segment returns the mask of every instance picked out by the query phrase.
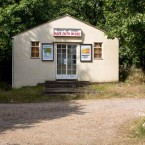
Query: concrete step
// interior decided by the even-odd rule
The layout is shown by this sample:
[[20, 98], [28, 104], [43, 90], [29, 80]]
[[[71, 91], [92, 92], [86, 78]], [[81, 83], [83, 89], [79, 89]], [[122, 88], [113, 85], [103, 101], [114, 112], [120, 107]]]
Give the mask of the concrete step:
[[92, 91], [91, 90], [87, 90], [87, 86], [93, 84], [88, 81], [74, 81], [62, 80], [60, 81], [46, 81], [45, 86], [45, 94], [59, 94], [57, 95], [64, 94], [71, 94], [86, 93], [92, 93]]
[[51, 87], [50, 89], [46, 89], [45, 92], [45, 94], [59, 94], [57, 95], [64, 94], [81, 94], [79, 93], [83, 94], [81, 93], [85, 94], [83, 93], [89, 94], [87, 93], [91, 94], [89, 93], [93, 94], [91, 93], [96, 93], [96, 91], [87, 90], [81, 89], [74, 89], [70, 88], [72, 89], [65, 88], [61, 89], [57, 89], [53, 88], [53, 90]]
[[87, 86], [83, 84], [45, 84], [45, 88], [75, 88]]
[[51, 91], [53, 90], [45, 90], [45, 94], [59, 94], [57, 95], [64, 94], [71, 94], [78, 93], [82, 93], [82, 91], [78, 90], [72, 90], [74, 89], [68, 90], [64, 89], [60, 90], [54, 89], [56, 90]]
[[88, 81], [68, 81], [64, 80], [66, 81], [46, 81], [45, 84], [92, 84]]

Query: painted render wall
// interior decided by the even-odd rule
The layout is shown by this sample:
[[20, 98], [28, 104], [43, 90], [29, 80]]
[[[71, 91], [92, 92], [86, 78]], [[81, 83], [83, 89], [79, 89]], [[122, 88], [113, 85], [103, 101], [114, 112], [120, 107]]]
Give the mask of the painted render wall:
[[[33, 86], [39, 83], [43, 83], [47, 80], [56, 80], [56, 44], [61, 42], [62, 43], [73, 43], [77, 44], [77, 68], [78, 80], [84, 81], [101, 82], [107, 82], [118, 81], [119, 77], [119, 43], [117, 37], [113, 40], [109, 39], [105, 36], [104, 32], [78, 20], [68, 15], [44, 24], [27, 31], [18, 35], [14, 36], [13, 43], [13, 72], [12, 76], [13, 78], [13, 82], [12, 87], [17, 88], [24, 86]], [[80, 61], [80, 45], [78, 45], [82, 43], [87, 44], [92, 44], [92, 49], [94, 46], [94, 42], [103, 42], [103, 59], [94, 60], [94, 59], [90, 62], [85, 63]], [[82, 29], [82, 38], [70, 37], [53, 37], [53, 28], [63, 28]], [[42, 61], [41, 55], [42, 53], [41, 47], [41, 43], [54, 43], [54, 61]], [[40, 59], [31, 59], [31, 41], [40, 41]], [[92, 54], [92, 58], [94, 57]]]

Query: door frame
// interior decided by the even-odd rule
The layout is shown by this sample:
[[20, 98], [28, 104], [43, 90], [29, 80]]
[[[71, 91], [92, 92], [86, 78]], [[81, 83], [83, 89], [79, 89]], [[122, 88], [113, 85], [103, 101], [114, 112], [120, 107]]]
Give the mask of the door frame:
[[[56, 80], [77, 80], [78, 78], [78, 76], [77, 69], [78, 71], [77, 66], [77, 50], [78, 44], [74, 43], [64, 43], [60, 42], [62, 43], [55, 43], [54, 47], [55, 46], [56, 53], [55, 51], [56, 59], [56, 64], [55, 62], [56, 68]], [[67, 60], [69, 59], [66, 57], [66, 73], [64, 76], [63, 74], [59, 75], [57, 73], [57, 44], [62, 44], [66, 45], [66, 56], [68, 56], [68, 51], [67, 53], [68, 47], [68, 45], [76, 45], [76, 73], [74, 76], [73, 74], [69, 75], [67, 73], [68, 64], [67, 66], [68, 62]]]

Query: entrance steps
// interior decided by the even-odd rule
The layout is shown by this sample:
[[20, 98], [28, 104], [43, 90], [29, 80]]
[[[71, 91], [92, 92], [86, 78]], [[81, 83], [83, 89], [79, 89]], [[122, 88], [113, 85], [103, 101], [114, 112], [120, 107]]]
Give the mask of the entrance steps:
[[55, 81], [46, 81], [45, 84], [45, 94], [50, 95], [56, 95], [71, 94], [76, 94], [89, 93], [93, 93], [89, 88], [89, 87], [92, 83], [88, 81], [84, 81], [70, 80], [59, 80]]

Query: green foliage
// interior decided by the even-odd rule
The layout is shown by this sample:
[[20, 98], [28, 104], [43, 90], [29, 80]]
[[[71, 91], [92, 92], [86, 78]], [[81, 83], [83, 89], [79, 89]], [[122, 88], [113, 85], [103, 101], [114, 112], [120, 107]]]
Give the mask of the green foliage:
[[105, 11], [106, 23], [104, 27], [107, 31], [107, 35], [111, 38], [118, 37], [120, 41], [120, 56], [121, 64], [130, 66], [133, 65], [137, 67], [141, 67], [145, 68], [145, 43], [145, 36], [144, 38], [145, 30], [145, 1], [143, 0], [132, 0], [134, 1], [128, 0], [129, 1], [123, 0], [116, 1], [112, 0], [106, 0], [105, 3], [105, 8], [104, 6]]
[[90, 23], [95, 26], [97, 25], [101, 26], [101, 25], [105, 24], [105, 20], [103, 12], [104, 1], [102, 0], [76, 0], [78, 1], [70, 0], [66, 0], [68, 1], [64, 1], [63, 6], [60, 12], [60, 14], [63, 14], [68, 13], [80, 19]]
[[43, 23], [55, 17], [55, 11], [54, 6], [55, 8], [53, 1], [49, 0], [30, 0], [32, 1], [27, 0], [23, 0], [15, 2], [16, 1], [11, 0], [11, 1], [6, 2], [8, 3], [3, 2], [1, 7], [0, 8], [0, 34], [1, 32], [0, 39], [0, 55], [1, 61], [4, 60], [11, 60], [11, 56], [12, 40], [12, 36], [19, 33], [23, 31], [31, 28], [35, 26]]
[[0, 82], [0, 90], [6, 90], [7, 91], [11, 89], [11, 87], [8, 83], [4, 82]]
[[126, 81], [130, 74], [130, 68], [122, 66], [120, 66], [119, 71], [119, 81], [124, 82]]

